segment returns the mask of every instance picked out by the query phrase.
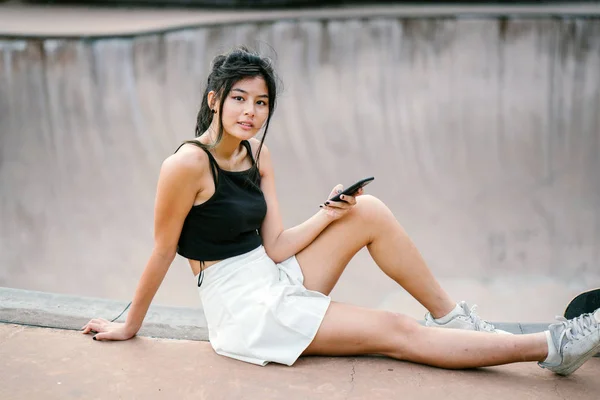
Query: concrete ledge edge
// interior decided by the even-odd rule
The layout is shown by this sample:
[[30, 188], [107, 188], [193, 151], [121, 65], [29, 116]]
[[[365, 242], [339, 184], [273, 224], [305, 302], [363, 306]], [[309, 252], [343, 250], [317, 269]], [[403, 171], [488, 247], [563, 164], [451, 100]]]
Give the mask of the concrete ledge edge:
[[[80, 330], [83, 325], [93, 318], [102, 318], [117, 322], [124, 322], [128, 311], [128, 302], [106, 299], [61, 294], [0, 287], [0, 321], [6, 323], [70, 330]], [[195, 340], [208, 341], [208, 331], [203, 310], [198, 308], [175, 307], [156, 305], [151, 305], [138, 336], [175, 339]]]

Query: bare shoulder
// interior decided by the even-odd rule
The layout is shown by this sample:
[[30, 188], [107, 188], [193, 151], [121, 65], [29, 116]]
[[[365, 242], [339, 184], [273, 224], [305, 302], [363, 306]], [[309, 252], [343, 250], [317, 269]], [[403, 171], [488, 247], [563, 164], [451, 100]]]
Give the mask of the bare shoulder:
[[[261, 176], [266, 172], [272, 168], [270, 152], [266, 144], [263, 143], [262, 147], [260, 151], [260, 161], [259, 165]], [[255, 160], [260, 146], [260, 140], [252, 137], [249, 141]]]
[[[251, 147], [253, 154], [253, 156], [255, 156], [260, 146], [260, 140], [259, 140], [255, 138], [249, 138], [248, 141]], [[266, 145], [263, 144], [263, 151], [266, 146]]]
[[205, 151], [198, 147], [192, 144], [184, 144], [177, 152], [164, 160], [161, 169], [161, 176], [165, 175], [167, 177], [176, 179], [191, 180], [196, 180], [202, 177], [204, 174], [209, 172], [209, 158]]
[[[253, 154], [254, 157], [256, 157], [258, 150], [260, 146], [260, 140], [259, 140], [255, 138], [252, 138], [248, 140], [250, 144]], [[263, 143], [260, 155], [262, 161], [263, 157], [268, 158], [270, 157], [270, 153], [268, 148], [266, 144], [264, 143]]]

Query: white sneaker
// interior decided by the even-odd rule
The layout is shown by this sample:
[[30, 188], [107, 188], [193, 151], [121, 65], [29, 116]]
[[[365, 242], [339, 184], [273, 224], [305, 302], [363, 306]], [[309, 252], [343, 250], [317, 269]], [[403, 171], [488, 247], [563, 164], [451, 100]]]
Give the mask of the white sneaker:
[[[475, 304], [470, 310], [466, 302], [463, 301], [457, 304], [458, 307], [445, 317], [435, 320], [429, 311], [425, 316], [425, 325], [435, 327], [479, 331], [502, 334], [510, 334], [512, 333], [500, 329], [496, 329], [494, 325], [480, 318], [475, 311], [477, 307]], [[439, 320], [448, 318], [449, 316], [451, 318], [447, 321], [443, 322]]]
[[562, 317], [556, 317], [561, 322], [550, 325], [549, 329], [552, 339], [554, 345], [560, 358], [560, 362], [552, 364], [548, 362], [539, 362], [540, 367], [548, 369], [560, 375], [569, 375], [577, 369], [586, 361], [597, 353], [600, 349], [600, 308], [593, 313], [583, 314], [582, 316], [569, 320]]

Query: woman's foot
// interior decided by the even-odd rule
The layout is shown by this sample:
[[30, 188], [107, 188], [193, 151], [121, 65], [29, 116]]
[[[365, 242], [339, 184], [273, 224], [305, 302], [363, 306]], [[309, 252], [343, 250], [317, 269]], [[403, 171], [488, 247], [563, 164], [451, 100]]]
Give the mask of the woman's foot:
[[586, 361], [600, 351], [600, 308], [593, 313], [585, 314], [581, 316], [570, 320], [567, 320], [561, 317], [556, 318], [561, 322], [549, 325], [549, 357], [543, 362], [537, 363], [542, 367], [550, 370], [560, 375], [568, 375], [572, 373]]
[[466, 302], [462, 301], [447, 315], [436, 320], [429, 312], [425, 315], [425, 325], [428, 326], [445, 328], [458, 329], [487, 332], [503, 334], [510, 334], [509, 332], [501, 330], [495, 328], [494, 325], [480, 318], [475, 312], [477, 306], [469, 307]]

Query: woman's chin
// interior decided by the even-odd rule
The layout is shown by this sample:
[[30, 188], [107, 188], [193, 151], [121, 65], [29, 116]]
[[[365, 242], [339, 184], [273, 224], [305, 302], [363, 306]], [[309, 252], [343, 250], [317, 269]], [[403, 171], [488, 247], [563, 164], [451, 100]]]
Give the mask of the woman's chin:
[[258, 132], [258, 130], [254, 129], [250, 129], [236, 128], [232, 133], [232, 135], [241, 140], [247, 140], [253, 138]]
[[224, 128], [225, 132], [230, 136], [240, 140], [247, 140], [252, 138], [256, 136], [260, 130], [253, 126], [252, 127], [242, 126], [239, 124], [227, 124]]

